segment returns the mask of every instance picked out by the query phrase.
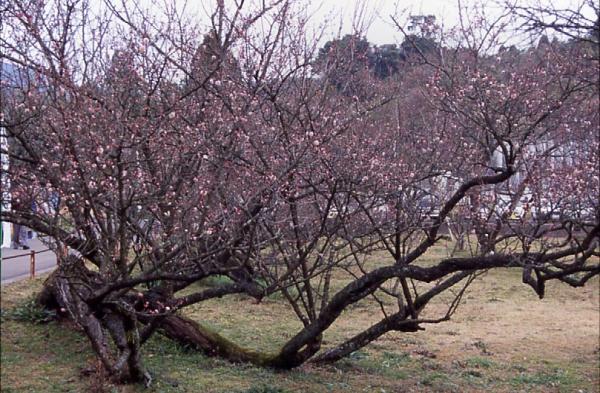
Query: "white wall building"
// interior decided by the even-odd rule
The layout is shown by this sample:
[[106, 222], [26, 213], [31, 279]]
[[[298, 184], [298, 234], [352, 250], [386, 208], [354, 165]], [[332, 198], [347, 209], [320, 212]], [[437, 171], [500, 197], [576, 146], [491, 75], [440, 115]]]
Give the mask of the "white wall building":
[[[1, 207], [2, 211], [10, 211], [11, 207], [10, 198], [10, 181], [8, 176], [9, 163], [8, 154], [0, 154], [2, 172], [1, 176], [2, 196], [2, 200]], [[1, 222], [1, 247], [3, 248], [11, 246], [12, 232], [12, 224], [5, 222]], [[4, 128], [0, 128], [0, 147], [1, 151], [6, 151], [8, 147], [8, 141], [6, 137], [6, 132]]]

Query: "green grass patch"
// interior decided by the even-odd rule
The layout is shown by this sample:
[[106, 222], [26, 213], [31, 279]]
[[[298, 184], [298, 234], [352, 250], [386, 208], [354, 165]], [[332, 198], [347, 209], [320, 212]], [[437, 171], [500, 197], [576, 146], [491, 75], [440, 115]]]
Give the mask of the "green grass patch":
[[466, 359], [465, 363], [467, 367], [474, 368], [488, 369], [496, 365], [495, 364], [494, 362], [487, 358], [479, 357], [472, 357], [467, 359]]
[[56, 312], [45, 309], [39, 305], [33, 297], [23, 301], [18, 305], [5, 310], [4, 309], [0, 310], [0, 316], [2, 319], [23, 322], [28, 322], [36, 324], [46, 323], [56, 318]]
[[522, 372], [511, 379], [511, 383], [515, 386], [534, 386], [536, 385], [557, 388], [561, 391], [568, 392], [574, 391], [573, 389], [581, 383], [581, 379], [567, 369], [559, 368], [551, 368], [553, 369], [533, 372]]

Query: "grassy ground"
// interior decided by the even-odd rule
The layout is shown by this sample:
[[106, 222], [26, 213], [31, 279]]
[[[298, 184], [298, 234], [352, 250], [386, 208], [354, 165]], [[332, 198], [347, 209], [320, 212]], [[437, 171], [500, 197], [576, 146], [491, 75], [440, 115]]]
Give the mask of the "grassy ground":
[[[157, 336], [144, 348], [145, 362], [157, 380], [150, 392], [229, 392], [233, 393], [322, 392], [597, 392], [599, 388], [599, 295], [598, 278], [580, 290], [549, 283], [546, 299], [540, 300], [521, 282], [518, 271], [499, 270], [489, 273], [473, 285], [453, 321], [427, 327], [426, 331], [415, 333], [390, 333], [347, 359], [327, 367], [306, 366], [289, 372], [279, 372], [241, 364], [234, 365], [177, 347], [167, 339]], [[98, 368], [86, 339], [71, 327], [55, 322], [35, 324], [13, 320], [15, 316], [24, 315], [29, 319], [43, 319], [44, 315], [23, 305], [42, 285], [41, 279], [2, 286], [1, 365], [1, 391], [6, 392], [85, 392], [89, 391], [130, 392], [144, 391], [141, 387], [112, 387]], [[241, 297], [232, 297], [210, 301], [186, 310], [187, 315], [207, 323], [228, 337], [248, 347], [273, 351], [300, 328], [280, 298], [275, 296], [259, 304]], [[325, 344], [332, 345], [377, 321], [380, 314], [370, 301], [358, 303], [325, 333]], [[432, 316], [445, 310], [442, 302], [429, 310]], [[340, 275], [334, 285], [341, 286], [345, 278]]]

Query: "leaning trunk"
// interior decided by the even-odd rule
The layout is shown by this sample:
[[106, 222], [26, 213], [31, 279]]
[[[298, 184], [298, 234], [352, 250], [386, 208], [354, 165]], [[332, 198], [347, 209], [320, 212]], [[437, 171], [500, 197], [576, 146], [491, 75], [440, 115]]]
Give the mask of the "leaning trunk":
[[165, 335], [183, 346], [201, 351], [209, 356], [217, 356], [233, 362], [248, 362], [260, 366], [270, 366], [274, 355], [255, 351], [244, 348], [236, 344], [212, 330], [188, 318], [178, 315], [170, 315], [160, 322], [159, 327]]
[[[98, 274], [87, 269], [79, 258], [69, 257], [59, 263], [59, 268], [48, 277], [38, 297], [38, 302], [44, 307], [57, 310], [59, 315], [66, 316], [80, 326], [87, 336], [95, 353], [115, 380], [122, 382], [140, 382], [149, 383], [150, 377], [143, 367], [141, 360], [140, 347], [156, 329], [183, 346], [200, 351], [209, 356], [217, 356], [233, 362], [247, 362], [260, 366], [281, 368], [280, 363], [274, 363], [275, 355], [246, 349], [234, 343], [210, 329], [190, 319], [180, 315], [172, 315], [150, 319], [137, 319], [133, 312], [126, 311], [133, 309], [136, 296], [123, 296], [107, 305], [86, 302], [94, 290], [102, 285]], [[111, 340], [116, 350], [111, 351]], [[122, 302], [122, 307], [113, 305]]]
[[[61, 260], [57, 269], [48, 277], [41, 292], [38, 296], [38, 302], [46, 308], [56, 309], [60, 315], [66, 316], [82, 328], [89, 340], [94, 351], [114, 380], [121, 383], [132, 382], [142, 382], [148, 385], [152, 379], [141, 363], [140, 354], [140, 342], [136, 320], [129, 315], [104, 305], [92, 306], [86, 302], [93, 290], [101, 284], [100, 276], [86, 268], [82, 260], [73, 256], [70, 256]], [[110, 344], [111, 340], [115, 345], [117, 349], [113, 350]]]

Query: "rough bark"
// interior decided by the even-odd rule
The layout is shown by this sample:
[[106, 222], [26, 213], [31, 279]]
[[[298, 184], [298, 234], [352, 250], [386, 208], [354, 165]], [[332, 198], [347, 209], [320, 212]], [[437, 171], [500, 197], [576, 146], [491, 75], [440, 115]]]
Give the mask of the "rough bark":
[[[149, 383], [151, 377], [143, 368], [140, 357], [140, 346], [156, 328], [164, 334], [184, 346], [198, 350], [209, 356], [217, 356], [233, 362], [247, 362], [261, 366], [273, 366], [274, 354], [266, 354], [244, 348], [234, 343], [210, 329], [186, 317], [175, 314], [155, 319], [141, 319], [138, 324], [136, 318], [132, 316], [133, 309], [129, 312], [123, 308], [134, 307], [133, 303], [138, 296], [124, 296], [121, 307], [108, 306], [94, 301], [92, 294], [96, 287], [97, 275], [85, 267], [81, 260], [69, 257], [68, 261], [62, 261], [59, 267], [46, 280], [42, 289], [37, 298], [38, 303], [46, 308], [57, 310], [58, 315], [69, 318], [82, 328], [89, 339], [93, 349], [104, 366], [115, 379], [121, 382], [140, 382]], [[137, 329], [136, 325], [144, 325], [151, 330], [149, 334], [143, 334], [147, 331]], [[116, 353], [111, 353], [109, 340], [113, 341], [117, 349]]]
[[391, 330], [411, 332], [419, 330], [418, 322], [407, 319], [411, 316], [404, 310], [394, 314], [387, 318], [383, 319], [350, 339], [339, 345], [324, 352], [313, 359], [312, 362], [320, 364], [327, 363], [333, 363], [347, 356], [375, 340]]
[[[60, 266], [47, 279], [37, 299], [40, 304], [47, 308], [56, 309], [60, 315], [67, 317], [76, 323], [85, 333], [89, 340], [94, 351], [114, 380], [121, 383], [132, 382], [142, 382], [147, 385], [151, 382], [151, 377], [142, 365], [140, 357], [140, 343], [136, 322], [127, 313], [104, 306], [91, 307], [86, 301], [100, 282], [98, 274], [86, 268], [82, 260], [72, 255], [58, 262]], [[117, 347], [116, 351], [112, 350], [109, 339], [113, 341]]]
[[273, 354], [267, 354], [254, 351], [244, 348], [234, 343], [210, 329], [188, 318], [178, 315], [170, 315], [160, 322], [159, 327], [165, 335], [184, 346], [199, 350], [209, 356], [218, 356], [233, 362], [249, 362], [261, 366], [272, 366]]

